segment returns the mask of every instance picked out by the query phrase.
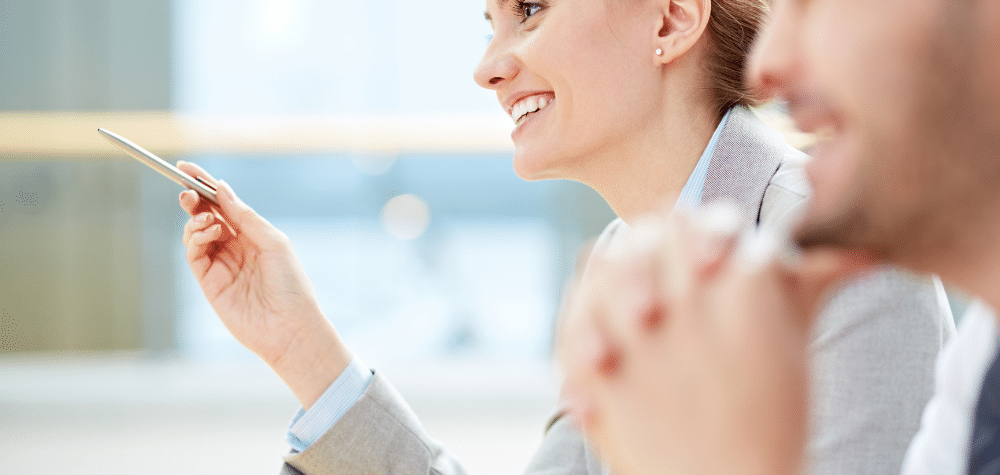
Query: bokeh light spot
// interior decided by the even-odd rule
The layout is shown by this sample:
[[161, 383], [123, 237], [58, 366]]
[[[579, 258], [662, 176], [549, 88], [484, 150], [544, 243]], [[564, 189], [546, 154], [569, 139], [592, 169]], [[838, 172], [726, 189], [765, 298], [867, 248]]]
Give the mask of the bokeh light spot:
[[403, 194], [392, 198], [386, 202], [381, 211], [381, 217], [383, 226], [390, 234], [398, 239], [405, 240], [416, 239], [425, 233], [430, 221], [430, 210], [428, 204], [421, 198], [412, 194]]

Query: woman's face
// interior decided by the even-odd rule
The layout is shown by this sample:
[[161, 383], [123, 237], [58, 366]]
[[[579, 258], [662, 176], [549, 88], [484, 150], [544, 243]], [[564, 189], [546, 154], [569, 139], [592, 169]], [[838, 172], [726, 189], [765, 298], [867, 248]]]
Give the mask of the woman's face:
[[659, 12], [643, 5], [653, 3], [628, 0], [547, 0], [524, 2], [517, 0], [487, 0], [486, 14], [495, 33], [475, 73], [477, 84], [496, 92], [500, 104], [517, 124], [511, 136], [515, 144], [514, 169], [523, 179], [569, 178], [584, 181], [612, 165], [631, 135], [639, 134], [656, 117], [657, 93], [661, 71], [656, 55]]

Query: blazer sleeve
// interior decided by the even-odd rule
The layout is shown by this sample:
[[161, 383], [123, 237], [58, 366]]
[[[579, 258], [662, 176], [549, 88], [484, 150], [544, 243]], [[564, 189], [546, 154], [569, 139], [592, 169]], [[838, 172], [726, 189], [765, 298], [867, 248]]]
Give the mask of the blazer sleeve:
[[[293, 452], [284, 457], [283, 475], [340, 475], [365, 474], [462, 475], [466, 473], [457, 459], [426, 434], [418, 419], [401, 396], [386, 378], [377, 372], [363, 395], [331, 429], [302, 452]], [[547, 429], [541, 445], [525, 471], [526, 475], [598, 475], [605, 472], [580, 435], [565, 418], [557, 416]]]
[[416, 416], [393, 386], [376, 371], [374, 377], [363, 395], [332, 428], [302, 452], [288, 454], [284, 459], [286, 464], [282, 473], [315, 475], [382, 474], [426, 474], [459, 475], [466, 473], [459, 462], [436, 442], [428, 437]]

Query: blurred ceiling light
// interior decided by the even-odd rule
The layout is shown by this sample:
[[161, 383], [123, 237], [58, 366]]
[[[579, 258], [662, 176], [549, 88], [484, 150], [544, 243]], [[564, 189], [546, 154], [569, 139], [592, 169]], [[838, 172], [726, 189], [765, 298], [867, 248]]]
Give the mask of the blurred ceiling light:
[[419, 237], [424, 234], [429, 224], [430, 216], [429, 205], [421, 198], [412, 194], [403, 194], [392, 198], [386, 202], [381, 211], [382, 224], [391, 235], [401, 240], [411, 240]]
[[286, 32], [291, 25], [294, 14], [296, 9], [295, 0], [264, 0], [262, 4], [260, 21], [264, 31], [267, 33], [277, 35]]

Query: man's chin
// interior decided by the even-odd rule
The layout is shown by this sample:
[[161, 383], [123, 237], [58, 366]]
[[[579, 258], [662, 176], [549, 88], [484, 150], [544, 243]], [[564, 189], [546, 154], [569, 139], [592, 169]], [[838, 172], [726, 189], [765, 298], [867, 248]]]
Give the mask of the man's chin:
[[793, 235], [794, 242], [804, 250], [819, 248], [837, 248], [854, 251], [863, 251], [884, 259], [884, 250], [872, 243], [870, 239], [870, 222], [863, 213], [856, 211], [851, 211], [829, 218], [808, 220], [802, 225], [797, 228]]
[[833, 226], [812, 225], [798, 230], [794, 236], [794, 242], [800, 247], [805, 250], [823, 247], [856, 248], [852, 241], [844, 230]]

